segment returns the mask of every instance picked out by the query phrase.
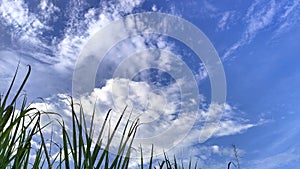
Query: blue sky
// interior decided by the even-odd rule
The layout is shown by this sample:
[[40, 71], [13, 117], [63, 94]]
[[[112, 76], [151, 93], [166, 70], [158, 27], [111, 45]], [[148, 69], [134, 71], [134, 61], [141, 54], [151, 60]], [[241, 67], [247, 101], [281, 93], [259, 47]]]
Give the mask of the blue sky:
[[[214, 0], [160, 1], [127, 0], [113, 1], [22, 1], [0, 0], [0, 93], [5, 92], [20, 60], [19, 78], [25, 72], [27, 63], [31, 65], [33, 70], [24, 92], [35, 105], [41, 108], [59, 112], [68, 118], [68, 108], [65, 97], [72, 94], [73, 74], [80, 55], [85, 46], [96, 33], [112, 22], [130, 14], [145, 12], [159, 12], [173, 15], [189, 21], [205, 34], [216, 50], [223, 65], [227, 86], [226, 104], [209, 107], [211, 95], [210, 80], [204, 65], [193, 51], [185, 44], [169, 37], [158, 35], [141, 35], [124, 40], [114, 46], [104, 58], [98, 68], [93, 91], [77, 99], [87, 104], [85, 109], [90, 110], [88, 103], [97, 101], [99, 112], [105, 112], [112, 107], [117, 111], [127, 104], [137, 113], [144, 112], [142, 119], [149, 124], [141, 128], [139, 137], [146, 138], [157, 135], [162, 131], [168, 131], [170, 125], [175, 124], [184, 128], [186, 123], [192, 121], [195, 115], [197, 120], [182, 141], [167, 152], [184, 159], [195, 158], [203, 168], [224, 168], [228, 161], [235, 160], [231, 144], [236, 144], [239, 153], [241, 168], [267, 169], [300, 168], [300, 151], [299, 146], [300, 130], [299, 126], [300, 74], [300, 51], [298, 39], [300, 39], [300, 0], [280, 1], [218, 1]], [[125, 62], [134, 72], [140, 65], [159, 66], [165, 70], [172, 70], [176, 62], [170, 55], [160, 55], [154, 59], [145, 53], [136, 56], [132, 54], [145, 51], [147, 49], [156, 49], [169, 51], [186, 63], [195, 78], [199, 92], [199, 106], [197, 111], [182, 114], [178, 113], [180, 106], [184, 103], [180, 91], [181, 79], [173, 79], [167, 71], [144, 70], [136, 73], [133, 79], [114, 78], [114, 72]], [[203, 124], [206, 115], [219, 111], [224, 112], [219, 126], [209, 138], [203, 142], [199, 141], [199, 136], [204, 131]], [[160, 137], [162, 141], [156, 143], [158, 151], [164, 149], [166, 144], [175, 144], [176, 139], [172, 141], [168, 137], [176, 137], [178, 133], [172, 131]], [[99, 39], [96, 43], [107, 43], [108, 39]], [[120, 85], [111, 90], [115, 83], [128, 85], [124, 87]], [[128, 97], [123, 97], [124, 90], [129, 90]], [[40, 103], [39, 97], [45, 98], [46, 103]], [[99, 113], [99, 122], [103, 114]], [[194, 34], [185, 35], [193, 38]]]

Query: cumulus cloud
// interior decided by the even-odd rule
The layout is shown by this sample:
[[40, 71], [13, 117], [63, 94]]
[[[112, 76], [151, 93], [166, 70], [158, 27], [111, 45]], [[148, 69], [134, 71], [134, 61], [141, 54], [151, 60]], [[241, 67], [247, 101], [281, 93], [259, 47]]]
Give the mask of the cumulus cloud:
[[[110, 118], [112, 124], [115, 124], [120, 114], [124, 109], [126, 105], [133, 114], [131, 115], [132, 119], [139, 117], [141, 122], [140, 131], [137, 136], [137, 140], [142, 141], [146, 138], [154, 140], [152, 137], [159, 136], [159, 142], [156, 143], [157, 148], [161, 150], [169, 145], [167, 144], [171, 136], [176, 140], [174, 128], [179, 129], [184, 129], [183, 122], [177, 119], [182, 117], [186, 124], [193, 119], [188, 117], [186, 112], [180, 112], [179, 108], [180, 102], [180, 97], [178, 96], [180, 92], [177, 85], [173, 85], [159, 89], [154, 88], [144, 82], [139, 82], [129, 81], [125, 79], [115, 79], [113, 80], [109, 80], [106, 85], [100, 89], [96, 87], [90, 95], [81, 96], [80, 98], [75, 99], [75, 102], [81, 103], [88, 119], [92, 116], [92, 111], [96, 108], [95, 122], [97, 122], [96, 130], [101, 125], [108, 110], [108, 109], [112, 108], [113, 112]], [[63, 99], [43, 106], [43, 103], [36, 103], [32, 105], [42, 109], [46, 106], [48, 111], [56, 112], [67, 119], [70, 115], [70, 111], [64, 98]], [[128, 118], [130, 113], [126, 112], [124, 119]], [[177, 130], [178, 134], [185, 134]], [[125, 126], [124, 121], [121, 126]], [[96, 136], [99, 131], [95, 131]], [[136, 148], [140, 144], [136, 143]], [[170, 129], [170, 132], [165, 131]], [[151, 145], [150, 142], [147, 146]]]
[[[100, 88], [96, 88], [90, 93], [74, 99], [76, 103], [80, 103], [83, 107], [84, 112], [89, 125], [92, 114], [95, 108], [95, 126], [94, 137], [99, 133], [99, 129], [103, 122], [108, 110], [112, 108], [113, 110], [110, 116], [110, 122], [113, 127], [126, 105], [128, 106], [124, 119], [131, 117], [131, 119], [139, 118], [141, 125], [139, 126], [137, 135], [133, 146], [138, 150], [141, 145], [146, 158], [150, 154], [151, 144], [155, 145], [155, 154], [160, 155], [165, 151], [169, 154], [175, 154], [179, 157], [199, 157], [199, 152], [206, 150], [202, 155], [203, 160], [209, 157], [211, 153], [222, 156], [230, 151], [225, 148], [213, 145], [209, 148], [200, 144], [208, 139], [238, 134], [243, 132], [252, 127], [257, 125], [237, 116], [234, 108], [228, 104], [222, 105], [214, 105], [207, 109], [203, 108], [192, 112], [183, 110], [184, 104], [181, 99], [180, 87], [176, 83], [158, 87], [141, 81], [135, 81], [117, 78], [108, 80], [104, 86]], [[59, 113], [65, 119], [66, 125], [71, 127], [70, 120], [71, 113], [68, 100], [66, 95], [60, 94], [61, 95], [46, 99], [46, 103], [34, 103], [33, 106], [38, 107], [43, 110]], [[217, 117], [219, 112], [223, 112], [223, 118], [216, 123], [212, 121], [210, 126], [210, 121]], [[118, 146], [117, 141], [121, 136], [121, 131], [116, 135], [115, 146]], [[55, 132], [59, 131], [59, 126], [54, 126]], [[133, 156], [139, 157], [138, 151], [133, 154]], [[119, 125], [124, 127], [126, 119]], [[48, 116], [43, 122], [49, 122]], [[215, 114], [208, 119], [208, 114]], [[189, 151], [192, 147], [196, 151]], [[59, 137], [61, 134], [55, 133]], [[50, 128], [47, 132], [51, 132]], [[199, 145], [194, 147], [193, 145]], [[208, 154], [204, 153], [211, 152]]]

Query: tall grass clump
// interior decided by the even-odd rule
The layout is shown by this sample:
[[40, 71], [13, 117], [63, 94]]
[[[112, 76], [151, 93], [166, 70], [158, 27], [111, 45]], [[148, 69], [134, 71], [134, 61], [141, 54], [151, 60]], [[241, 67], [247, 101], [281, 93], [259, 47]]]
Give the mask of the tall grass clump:
[[37, 110], [33, 108], [29, 108], [26, 104], [26, 96], [24, 96], [19, 106], [18, 101], [20, 97], [21, 92], [29, 76], [32, 68], [28, 65], [28, 70], [26, 75], [16, 93], [17, 94], [12, 94], [12, 89], [15, 83], [16, 78], [18, 69], [18, 67], [14, 75], [11, 83], [5, 95], [0, 94], [0, 160], [0, 169], [8, 168], [12, 168], [16, 169], [21, 168], [33, 168], [35, 164], [42, 164], [41, 158], [44, 147], [39, 148], [40, 154], [36, 154], [35, 160], [30, 163], [30, 159], [31, 155], [33, 155], [31, 142], [33, 137], [42, 130], [39, 124], [40, 114]]
[[71, 97], [72, 123], [72, 128], [71, 132], [68, 132], [64, 122], [60, 123], [62, 130], [62, 147], [60, 148], [59, 169], [63, 166], [66, 168], [91, 169], [108, 168], [128, 168], [133, 140], [136, 133], [139, 122], [139, 120], [137, 119], [130, 123], [128, 118], [126, 124], [123, 130], [123, 134], [119, 143], [118, 152], [117, 154], [110, 154], [110, 147], [116, 133], [119, 127], [124, 115], [126, 108], [124, 109], [112, 131], [108, 132], [108, 136], [104, 135], [105, 128], [108, 124], [108, 120], [111, 110], [109, 110], [101, 127], [99, 135], [96, 137], [98, 141], [93, 142], [93, 137], [94, 123], [95, 110], [93, 113], [90, 126], [87, 126], [85, 115], [81, 105], [80, 104], [79, 115], [75, 111], [75, 105]]

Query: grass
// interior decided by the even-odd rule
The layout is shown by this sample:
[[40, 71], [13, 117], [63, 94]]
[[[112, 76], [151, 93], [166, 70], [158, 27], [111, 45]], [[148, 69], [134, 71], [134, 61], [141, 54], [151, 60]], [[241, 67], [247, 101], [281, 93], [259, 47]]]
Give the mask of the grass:
[[[1, 127], [0, 136], [0, 168], [29, 168], [29, 158], [31, 154], [31, 141], [34, 136], [39, 132], [41, 132], [41, 128], [39, 125], [40, 113], [33, 108], [26, 107], [26, 97], [23, 97], [22, 103], [18, 109], [16, 108], [18, 99], [23, 88], [29, 76], [31, 69], [30, 65], [24, 80], [23, 81], [16, 94], [12, 98], [10, 102], [9, 101], [12, 88], [16, 78], [17, 72], [14, 76], [11, 84], [7, 92], [4, 96], [0, 95], [0, 129]], [[33, 163], [41, 163], [38, 158]], [[40, 152], [42, 152], [44, 148], [40, 148]]]
[[[64, 121], [59, 118], [56, 120], [60, 126], [61, 140], [53, 140], [52, 138], [46, 139], [44, 135], [44, 129], [53, 122], [47, 124], [41, 125], [41, 117], [46, 115], [49, 116], [60, 116], [57, 113], [45, 112], [40, 111], [27, 105], [27, 100], [25, 95], [21, 96], [21, 92], [27, 81], [32, 68], [28, 65], [28, 70], [26, 75], [16, 93], [12, 94], [12, 89], [15, 84], [18, 68], [16, 71], [6, 94], [0, 96], [0, 155], [0, 168], [9, 168], [13, 169], [26, 168], [55, 168], [59, 169], [63, 168], [67, 169], [71, 168], [80, 169], [111, 169], [128, 168], [131, 154], [133, 141], [139, 125], [139, 119], [132, 120], [123, 118], [126, 111], [126, 107], [121, 114], [115, 126], [111, 128], [108, 120], [112, 110], [109, 110], [101, 127], [99, 135], [97, 135], [97, 141], [93, 142], [93, 137], [95, 110], [93, 111], [90, 124], [88, 127], [86, 120], [84, 111], [81, 105], [75, 103], [70, 96], [70, 107], [72, 111], [72, 128], [68, 130]], [[140, 161], [139, 168], [159, 168], [176, 169], [183, 168], [183, 162], [179, 162], [175, 156], [171, 159], [164, 152], [164, 158], [158, 161], [153, 159], [153, 151], [154, 147], [152, 144], [152, 149], [150, 159], [144, 159], [144, 155], [142, 149], [140, 149]], [[122, 128], [123, 134], [119, 142], [117, 154], [110, 154], [111, 144], [122, 120], [126, 120], [126, 125]], [[39, 146], [36, 150], [32, 144], [33, 139], [39, 140]], [[192, 165], [191, 159], [187, 168], [198, 168], [197, 163]], [[104, 131], [107, 126], [110, 128], [107, 136]], [[75, 106], [79, 106], [79, 113], [76, 110]], [[232, 163], [228, 163], [228, 169]], [[52, 150], [56, 148], [55, 154]]]

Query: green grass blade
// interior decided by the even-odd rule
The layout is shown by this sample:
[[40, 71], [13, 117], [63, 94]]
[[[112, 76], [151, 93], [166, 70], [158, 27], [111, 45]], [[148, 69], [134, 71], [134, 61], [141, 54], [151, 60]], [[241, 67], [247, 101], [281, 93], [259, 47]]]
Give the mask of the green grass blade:
[[10, 84], [9, 88], [5, 96], [1, 106], [3, 109], [5, 107], [7, 100], [9, 96], [14, 83], [16, 78], [19, 66], [19, 63], [17, 67], [14, 75], [11, 83]]
[[10, 105], [14, 104], [18, 97], [19, 97], [19, 93], [20, 94], [28, 79], [31, 72], [31, 67], [32, 66], [28, 65], [28, 70], [26, 75], [22, 83], [17, 92], [17, 93], [13, 99]]
[[176, 156], [174, 154], [174, 169], [178, 169], [178, 164], [177, 163]]
[[152, 143], [151, 152], [151, 153], [149, 165], [149, 169], [152, 169], [153, 157], [153, 152], [154, 150], [153, 149], [154, 147]]
[[62, 126], [63, 134], [62, 132], [63, 138], [63, 151], [64, 155], [63, 160], [64, 158], [65, 167], [66, 169], [70, 169], [69, 155], [68, 148], [67, 133], [66, 128], [65, 130], [65, 125], [63, 122]]

